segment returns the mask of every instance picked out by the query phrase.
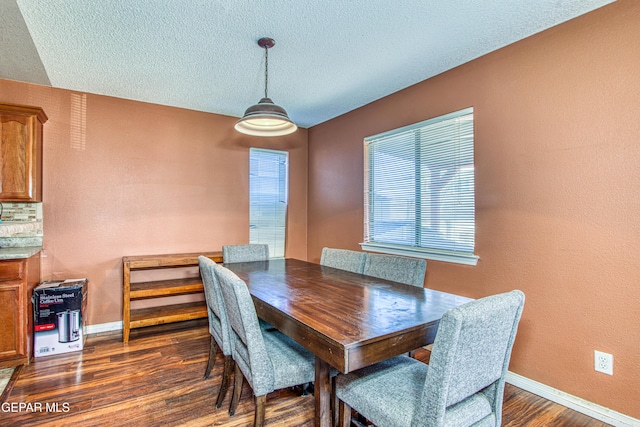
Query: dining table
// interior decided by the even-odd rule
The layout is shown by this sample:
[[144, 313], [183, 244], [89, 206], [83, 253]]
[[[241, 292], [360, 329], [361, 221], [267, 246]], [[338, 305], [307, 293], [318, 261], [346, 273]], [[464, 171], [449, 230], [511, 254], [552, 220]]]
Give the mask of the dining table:
[[271, 260], [223, 264], [246, 282], [256, 308], [257, 315], [313, 353], [315, 357], [315, 427], [328, 427], [332, 424], [331, 405], [331, 367], [345, 374], [433, 343], [441, 317], [449, 310], [471, 301], [470, 298], [430, 289], [417, 287], [295, 259], [269, 259]]

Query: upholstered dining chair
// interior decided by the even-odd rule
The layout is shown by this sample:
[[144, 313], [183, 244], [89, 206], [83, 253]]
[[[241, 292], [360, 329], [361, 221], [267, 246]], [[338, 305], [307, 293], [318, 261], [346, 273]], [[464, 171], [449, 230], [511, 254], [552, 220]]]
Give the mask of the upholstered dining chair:
[[[269, 248], [268, 244], [239, 244], [237, 245], [226, 245], [222, 247], [223, 257], [223, 262], [228, 263], [244, 262], [265, 261], [269, 259]], [[275, 328], [263, 320], [259, 318], [260, 327], [264, 330], [271, 329], [275, 329]]]
[[367, 253], [364, 265], [363, 273], [366, 275], [418, 287], [424, 287], [424, 281], [426, 269], [426, 261], [422, 259], [391, 255]]
[[237, 245], [228, 245], [222, 246], [223, 260], [226, 263], [247, 262], [269, 260], [269, 246], [266, 244], [239, 244]]
[[253, 301], [245, 282], [225, 267], [216, 266], [215, 271], [220, 283], [229, 321], [233, 356], [236, 364], [233, 393], [229, 413], [233, 415], [237, 407], [245, 378], [251, 387], [255, 398], [255, 406], [254, 427], [262, 426], [265, 418], [266, 395], [275, 390], [313, 382], [315, 365], [313, 354], [280, 332], [261, 330]]
[[216, 407], [220, 408], [225, 397], [228, 389], [230, 378], [234, 368], [228, 322], [221, 289], [215, 271], [216, 263], [207, 257], [199, 255], [198, 259], [200, 272], [203, 282], [205, 297], [208, 310], [209, 331], [211, 336], [210, 348], [207, 366], [205, 372], [204, 378], [208, 379], [215, 362], [217, 348], [220, 348], [224, 356], [224, 369], [221, 384], [216, 401]]
[[364, 268], [366, 253], [350, 250], [324, 247], [322, 251], [320, 263], [322, 265], [352, 272], [362, 274]]
[[499, 427], [501, 423], [504, 384], [512, 348], [525, 299], [524, 294], [517, 290], [476, 300], [447, 312], [441, 320], [428, 365], [405, 356], [399, 356], [349, 374], [336, 377], [336, 393], [340, 403], [340, 426], [350, 426], [351, 407], [378, 426], [409, 427], [423, 426], [430, 427], [452, 426]]

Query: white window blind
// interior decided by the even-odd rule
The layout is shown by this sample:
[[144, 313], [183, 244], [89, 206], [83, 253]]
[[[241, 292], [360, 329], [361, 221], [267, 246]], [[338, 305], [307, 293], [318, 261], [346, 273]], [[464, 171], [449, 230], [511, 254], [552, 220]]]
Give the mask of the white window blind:
[[473, 108], [463, 110], [370, 137], [365, 138], [365, 240], [362, 245], [364, 249], [475, 265], [478, 257], [474, 255], [475, 231]]
[[269, 245], [270, 257], [284, 257], [285, 252], [286, 220], [288, 197], [288, 152], [251, 148], [250, 153], [250, 243], [260, 243]]

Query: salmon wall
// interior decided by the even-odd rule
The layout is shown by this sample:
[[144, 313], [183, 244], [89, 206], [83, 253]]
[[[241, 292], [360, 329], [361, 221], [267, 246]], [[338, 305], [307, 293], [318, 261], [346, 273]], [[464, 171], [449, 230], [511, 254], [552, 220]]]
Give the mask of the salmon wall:
[[[363, 138], [464, 108], [474, 106], [476, 195], [476, 253], [480, 258], [476, 267], [428, 260], [425, 286], [475, 298], [520, 288], [527, 298], [509, 370], [560, 390], [640, 419], [640, 186], [640, 50], [639, 45], [640, 1], [621, 0], [504, 48], [310, 129], [309, 134], [309, 182], [308, 259], [318, 262], [323, 246], [358, 249], [363, 236]], [[614, 355], [614, 376], [594, 371], [594, 349]]]
[[43, 184], [44, 248], [42, 263], [42, 280], [82, 277], [89, 278], [88, 325], [122, 320], [122, 256], [222, 250], [221, 245], [249, 242], [249, 211], [248, 188], [250, 146], [289, 151], [290, 160], [290, 192], [288, 216], [287, 256], [306, 259], [307, 177], [307, 131], [303, 129], [289, 136], [276, 138], [258, 138], [241, 135], [233, 129], [236, 118], [4, 80], [0, 80], [0, 102], [41, 106], [50, 118], [44, 127]]

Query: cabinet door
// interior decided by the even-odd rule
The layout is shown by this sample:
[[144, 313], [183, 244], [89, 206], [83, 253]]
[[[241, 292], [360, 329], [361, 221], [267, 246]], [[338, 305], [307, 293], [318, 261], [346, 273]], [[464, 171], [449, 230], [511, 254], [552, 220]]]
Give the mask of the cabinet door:
[[22, 283], [6, 283], [0, 283], [0, 362], [4, 360], [25, 356], [27, 350], [25, 338], [25, 332], [26, 325], [24, 309], [24, 295]]
[[35, 162], [33, 138], [30, 136], [34, 125], [34, 117], [27, 117], [0, 113], [0, 134], [1, 138], [0, 165], [1, 171], [0, 192], [3, 199], [22, 200], [30, 200], [34, 197], [33, 188], [33, 166]]
[[37, 202], [42, 200], [41, 180], [42, 182], [42, 125], [48, 120], [42, 108], [0, 103], [0, 201]]

